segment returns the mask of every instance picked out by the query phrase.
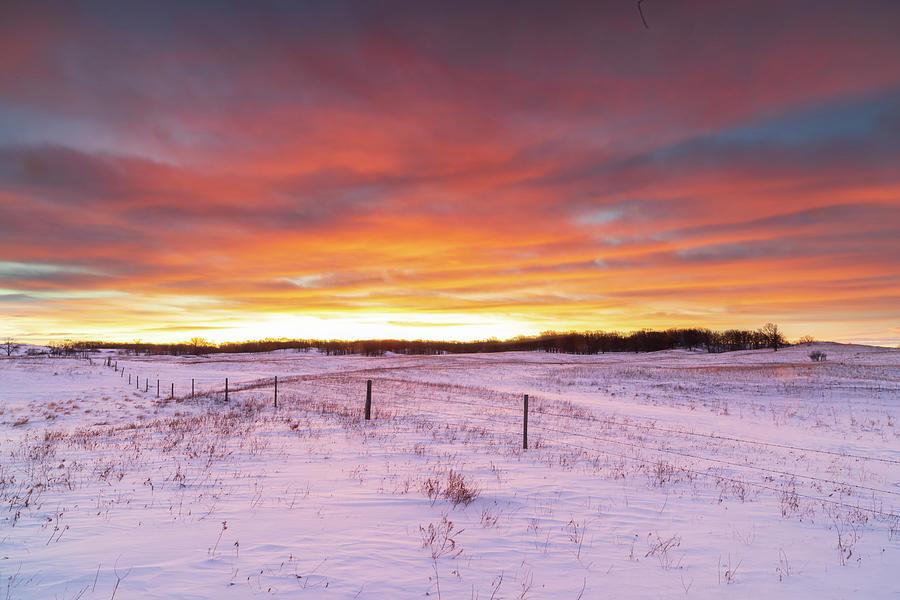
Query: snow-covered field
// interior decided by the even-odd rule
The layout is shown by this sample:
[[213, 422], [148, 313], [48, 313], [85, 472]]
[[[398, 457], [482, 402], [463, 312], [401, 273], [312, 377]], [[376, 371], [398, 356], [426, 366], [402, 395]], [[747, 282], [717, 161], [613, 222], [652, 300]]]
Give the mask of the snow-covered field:
[[[530, 353], [364, 358], [287, 352], [203, 357], [139, 357], [103, 353], [87, 359], [3, 358], [0, 368], [0, 598], [353, 598], [534, 599], [655, 598], [899, 598], [900, 579], [900, 350], [826, 344], [714, 355], [681, 351], [583, 356]], [[522, 450], [523, 394], [529, 394], [529, 449]], [[373, 380], [373, 421], [362, 419], [368, 379]], [[828, 361], [814, 364], [807, 356], [811, 349], [827, 351]], [[274, 406], [273, 376], [278, 376], [278, 408]]]

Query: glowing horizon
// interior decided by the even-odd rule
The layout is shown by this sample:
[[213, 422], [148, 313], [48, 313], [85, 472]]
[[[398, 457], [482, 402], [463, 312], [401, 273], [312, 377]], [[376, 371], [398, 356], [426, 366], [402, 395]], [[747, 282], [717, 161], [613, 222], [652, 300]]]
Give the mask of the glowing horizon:
[[855, 3], [643, 3], [651, 29], [644, 29], [633, 3], [522, 3], [513, 14], [504, 4], [399, 3], [381, 8], [354, 2], [315, 7], [257, 3], [214, 11], [200, 5], [106, 3], [0, 8], [0, 229], [0, 336], [41, 343], [67, 338], [179, 342], [196, 336], [215, 341], [274, 338], [504, 339], [549, 330], [630, 330], [691, 327], [756, 329], [766, 322], [778, 323], [787, 337], [896, 346], [900, 340], [900, 59], [900, 10], [893, 2]]

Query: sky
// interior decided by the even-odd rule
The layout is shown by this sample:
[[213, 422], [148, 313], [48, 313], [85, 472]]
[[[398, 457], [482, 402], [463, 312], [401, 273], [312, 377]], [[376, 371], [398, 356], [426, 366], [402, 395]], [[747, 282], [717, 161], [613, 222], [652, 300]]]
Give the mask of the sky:
[[900, 2], [889, 1], [643, 1], [644, 27], [636, 2], [208, 2], [13, 2], [0, 4], [0, 336], [37, 342], [66, 338], [153, 341], [330, 338], [482, 339], [557, 330], [620, 330], [678, 327], [753, 328], [775, 321], [787, 336], [897, 346], [900, 335]]

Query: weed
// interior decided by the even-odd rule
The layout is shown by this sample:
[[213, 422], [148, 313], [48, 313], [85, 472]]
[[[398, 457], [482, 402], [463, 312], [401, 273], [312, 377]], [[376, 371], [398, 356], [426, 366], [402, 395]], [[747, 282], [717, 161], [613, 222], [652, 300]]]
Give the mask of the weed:
[[500, 510], [492, 511], [490, 507], [486, 507], [482, 509], [480, 521], [483, 527], [487, 528], [491, 527], [496, 526], [502, 513]]
[[778, 576], [779, 582], [783, 581], [783, 579], [792, 575], [792, 570], [791, 566], [783, 549], [779, 549], [779, 564], [775, 570]]
[[658, 534], [652, 533], [648, 535], [648, 550], [643, 557], [647, 558], [654, 555], [657, 558], [661, 567], [666, 570], [681, 567], [681, 557], [675, 558], [669, 551], [679, 547], [681, 543], [681, 539], [677, 534], [667, 538], [663, 538]]
[[565, 528], [569, 539], [576, 547], [576, 556], [580, 558], [583, 543], [585, 534], [586, 525], [586, 521], [582, 521], [580, 524], [573, 519], [570, 519]]
[[463, 532], [463, 529], [456, 529], [453, 523], [444, 516], [439, 524], [429, 523], [426, 527], [420, 526], [419, 528], [422, 539], [422, 547], [429, 549], [432, 559], [437, 560], [446, 556], [452, 558], [458, 557], [464, 551], [461, 549], [457, 550], [456, 536]]
[[719, 582], [720, 586], [724, 580], [725, 585], [729, 585], [736, 582], [736, 577], [738, 570], [742, 563], [740, 560], [736, 565], [732, 566], [731, 554], [728, 555], [727, 563], [723, 563], [720, 555], [718, 563]]
[[220, 531], [216, 541], [213, 547], [208, 551], [208, 555], [212, 558], [215, 554], [217, 548], [225, 531], [226, 531], [228, 527], [227, 525], [227, 521], [222, 521], [222, 527]]
[[467, 481], [464, 475], [451, 469], [449, 472], [445, 484], [439, 477], [430, 477], [425, 480], [422, 485], [423, 491], [429, 499], [433, 502], [440, 498], [450, 501], [455, 507], [462, 503], [465, 507], [476, 499], [480, 493], [478, 487]]

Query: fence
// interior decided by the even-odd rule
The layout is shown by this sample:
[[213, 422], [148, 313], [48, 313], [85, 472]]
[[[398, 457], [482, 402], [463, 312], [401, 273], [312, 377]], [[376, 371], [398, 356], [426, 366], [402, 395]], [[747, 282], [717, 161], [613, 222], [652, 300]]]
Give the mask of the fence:
[[[235, 384], [224, 376], [221, 386], [215, 385], [198, 391], [195, 378], [191, 379], [190, 392], [176, 397], [175, 382], [169, 382], [169, 396], [161, 400], [178, 402], [205, 399], [230, 403], [235, 394], [254, 392], [258, 397], [270, 395], [273, 410], [279, 410], [279, 383], [282, 395], [282, 410], [289, 393], [297, 409], [314, 404], [322, 409], [351, 414], [356, 410], [361, 421], [386, 420], [394, 422], [402, 417], [428, 419], [449, 427], [464, 422], [474, 422], [497, 443], [517, 447], [520, 438], [522, 452], [529, 451], [529, 428], [532, 434], [531, 450], [538, 450], [547, 445], [566, 447], [587, 455], [600, 455], [643, 465], [660, 464], [667, 459], [690, 459], [691, 466], [678, 465], [672, 467], [692, 477], [706, 478], [783, 494], [786, 488], [774, 485], [776, 476], [785, 482], [806, 481], [815, 489], [831, 486], [835, 490], [852, 490], [870, 496], [871, 506], [850, 504], [837, 497], [792, 492], [795, 496], [820, 503], [850, 508], [890, 519], [900, 519], [900, 515], [881, 509], [885, 500], [896, 502], [900, 492], [883, 488], [763, 466], [720, 457], [721, 446], [717, 447], [716, 456], [666, 447], [667, 441], [676, 436], [728, 445], [737, 458], [744, 454], [738, 449], [752, 447], [774, 452], [800, 452], [862, 462], [900, 465], [900, 460], [729, 436], [657, 426], [655, 422], [635, 422], [635, 418], [600, 416], [567, 402], [529, 395], [515, 395], [494, 390], [386, 377], [372, 378], [372, 368], [351, 372], [259, 378]], [[126, 369], [108, 358], [105, 365], [124, 379]], [[762, 475], [763, 482], [747, 480], [749, 474]], [[149, 378], [144, 375], [144, 392], [149, 393]], [[140, 376], [134, 374], [136, 388], [140, 390]], [[156, 396], [160, 396], [161, 380], [157, 379]], [[353, 408], [353, 397], [358, 398], [357, 409]], [[632, 435], [622, 435], [622, 431], [632, 431]], [[129, 386], [133, 374], [128, 372]]]

